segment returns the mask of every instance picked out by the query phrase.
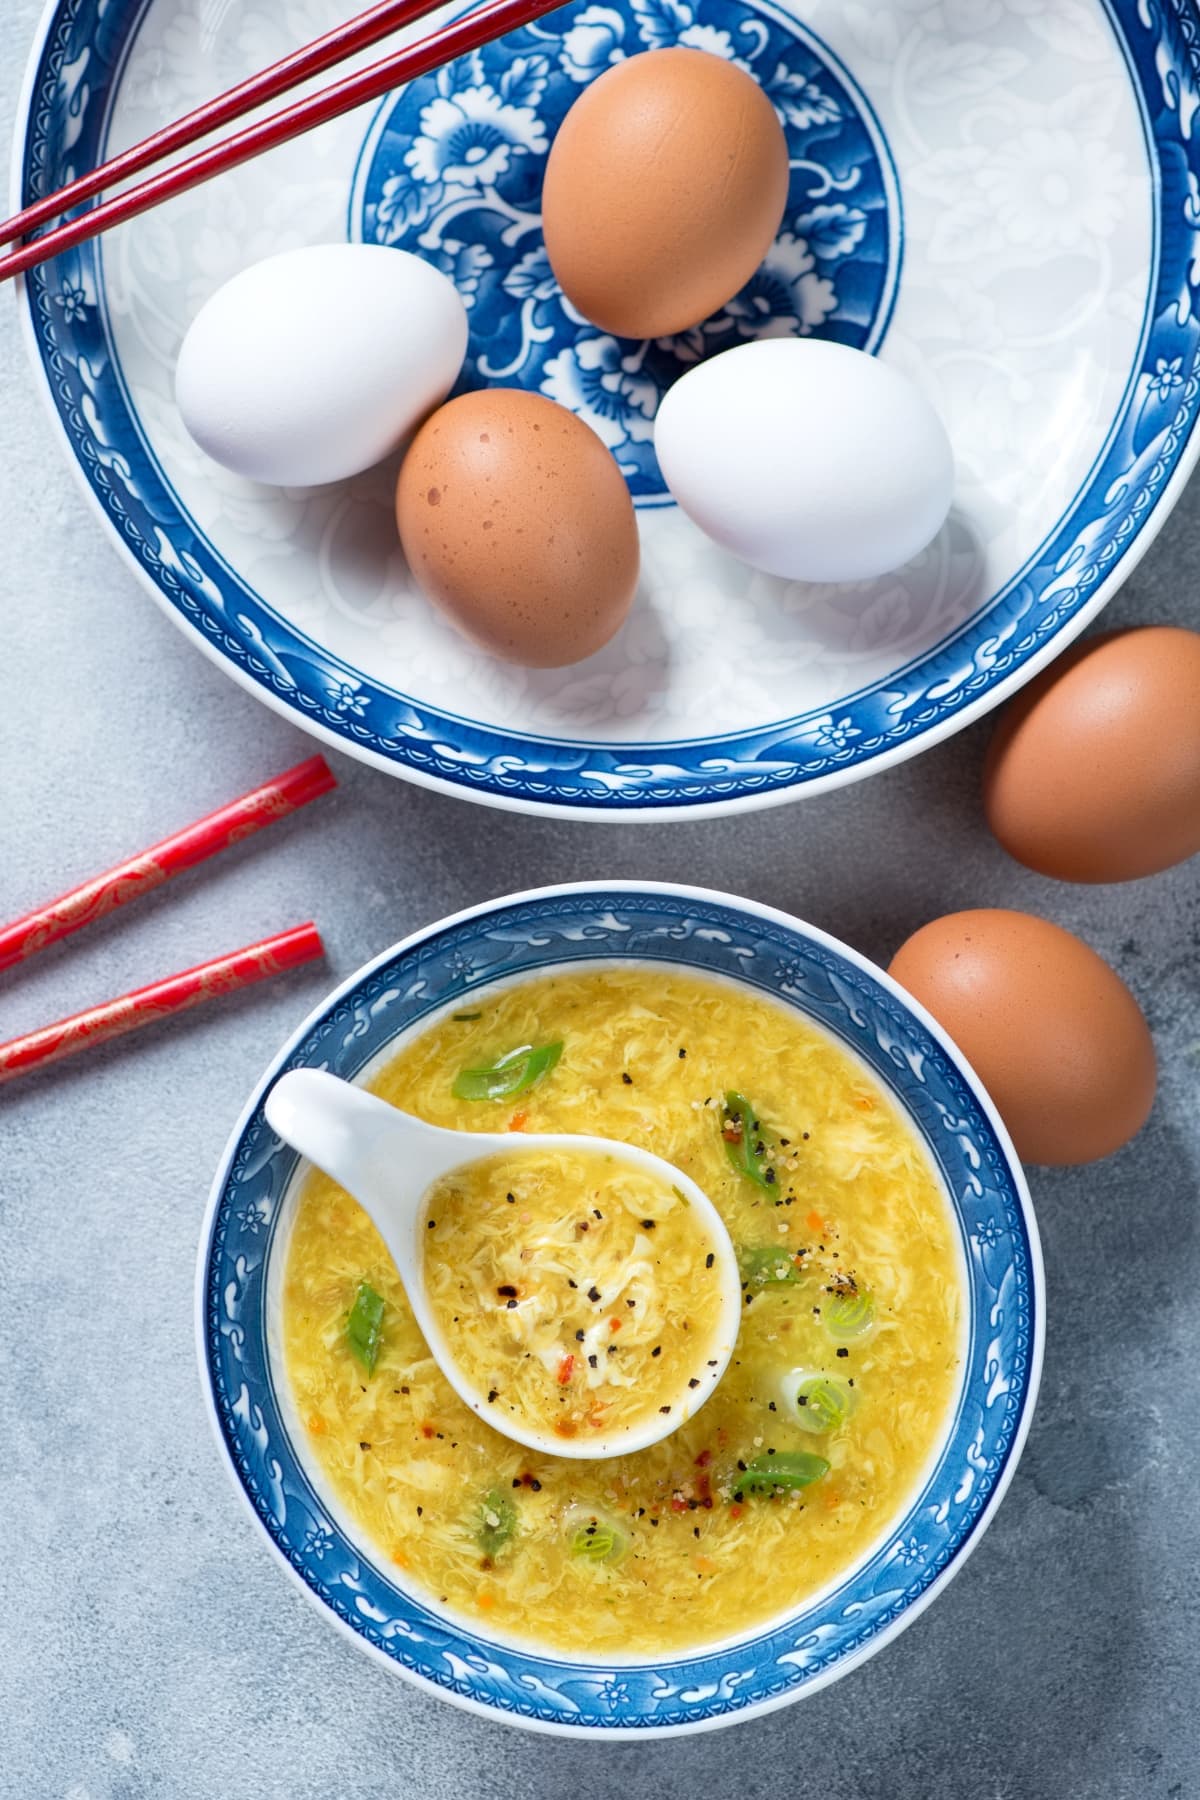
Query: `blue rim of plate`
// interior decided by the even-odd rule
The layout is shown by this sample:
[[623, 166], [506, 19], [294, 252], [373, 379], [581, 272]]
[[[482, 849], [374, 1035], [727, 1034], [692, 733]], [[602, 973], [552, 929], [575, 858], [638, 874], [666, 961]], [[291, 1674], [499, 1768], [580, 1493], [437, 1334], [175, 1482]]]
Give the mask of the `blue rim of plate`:
[[[419, 782], [502, 806], [596, 818], [686, 816], [769, 803], [846, 782], [917, 752], [989, 709], [1049, 661], [1102, 607], [1159, 528], [1198, 452], [1194, 429], [1200, 398], [1192, 271], [1200, 268], [1200, 138], [1189, 129], [1200, 98], [1200, 44], [1194, 0], [1104, 0], [1145, 124], [1155, 207], [1155, 259], [1138, 357], [1103, 453], [1055, 532], [1007, 588], [928, 654], [827, 710], [702, 740], [593, 744], [512, 732], [462, 720], [372, 682], [289, 627], [231, 572], [190, 523], [148, 451], [112, 353], [99, 257], [94, 243], [31, 272], [25, 282], [25, 322], [52, 408], [92, 499], [155, 596], [215, 659], [268, 702], [332, 745]], [[98, 157], [105, 139], [111, 86], [143, 13], [142, 1], [52, 0], [28, 71], [23, 132], [19, 131], [13, 179], [17, 205], [37, 197]]]
[[[989, 1102], [944, 1036], [889, 978], [835, 940], [787, 916], [730, 896], [645, 882], [545, 889], [488, 903], [416, 934], [355, 974], [313, 1013], [269, 1068], [235, 1129], [217, 1175], [201, 1240], [197, 1274], [197, 1326], [201, 1373], [220, 1444], [238, 1487], [283, 1563], [328, 1616], [401, 1673], [452, 1701], [529, 1728], [578, 1734], [637, 1735], [720, 1726], [792, 1700], [845, 1673], [912, 1621], [972, 1550], [1010, 1479], [1028, 1428], [1041, 1367], [1043, 1280], [1036, 1226], [1019, 1164]], [[266, 1311], [270, 1260], [297, 1157], [270, 1132], [261, 1107], [272, 1084], [286, 1069], [320, 1066], [352, 1079], [416, 1022], [485, 986], [571, 965], [608, 960], [671, 965], [732, 979], [799, 1009], [863, 1059], [916, 1124], [945, 1182], [959, 1228], [969, 1294], [963, 1387], [935, 1465], [906, 1511], [862, 1567], [784, 1622], [731, 1645], [673, 1659], [592, 1662], [505, 1644], [451, 1620], [402, 1587], [345, 1531], [310, 1479], [291, 1439], [269, 1360]]]

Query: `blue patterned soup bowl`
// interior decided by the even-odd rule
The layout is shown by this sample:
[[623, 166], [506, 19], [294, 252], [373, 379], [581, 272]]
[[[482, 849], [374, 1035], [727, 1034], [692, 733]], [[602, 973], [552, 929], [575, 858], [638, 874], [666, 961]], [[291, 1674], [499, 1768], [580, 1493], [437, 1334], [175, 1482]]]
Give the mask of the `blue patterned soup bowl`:
[[[725, 894], [646, 883], [603, 883], [543, 889], [486, 903], [414, 934], [348, 979], [307, 1019], [269, 1066], [235, 1128], [214, 1185], [200, 1245], [197, 1292], [199, 1357], [214, 1428], [235, 1484], [274, 1554], [327, 1618], [373, 1656], [422, 1687], [479, 1713], [541, 1731], [606, 1737], [639, 1736], [709, 1728], [751, 1717], [813, 1692], [879, 1650], [928, 1605], [973, 1550], [1011, 1479], [1030, 1422], [1043, 1352], [1044, 1282], [1035, 1220], [1015, 1152], [978, 1081], [933, 1021], [885, 975], [855, 952], [785, 914]], [[264, 1122], [264, 1096], [284, 1070], [312, 1066], [362, 1080], [393, 1053], [402, 1034], [497, 983], [604, 963], [660, 965], [721, 977], [795, 1008], [867, 1065], [916, 1127], [943, 1181], [957, 1228], [965, 1293], [965, 1334], [959, 1386], [938, 1447], [902, 1513], [832, 1587], [747, 1635], [698, 1652], [593, 1661], [495, 1637], [406, 1585], [398, 1569], [341, 1515], [314, 1464], [287, 1390], [277, 1330], [281, 1273], [294, 1211], [299, 1160]]]
[[[27, 343], [66, 450], [116, 548], [171, 619], [248, 690], [333, 746], [404, 778], [493, 805], [599, 819], [689, 817], [777, 803], [861, 778], [936, 743], [1003, 700], [1062, 649], [1110, 599], [1167, 516], [1200, 450], [1200, 42], [1198, 0], [869, 0], [568, 0], [554, 12], [31, 273], [23, 292]], [[277, 490], [243, 481], [207, 460], [182, 429], [171, 383], [182, 335], [205, 300], [239, 269], [284, 249], [332, 240], [394, 246], [429, 260], [458, 286], [471, 328], [461, 387], [520, 386], [571, 408], [604, 440], [636, 504], [644, 574], [631, 616], [611, 644], [579, 666], [543, 672], [499, 664], [458, 635], [413, 587], [398, 549], [393, 513], [394, 464], [328, 488]], [[669, 499], [654, 453], [655, 416], [664, 392], [695, 363], [753, 339], [812, 336], [873, 353], [915, 378], [946, 421], [958, 469], [953, 513], [929, 549], [892, 574], [856, 585], [789, 582], [756, 572], [709, 543]], [[583, 320], [559, 289], [544, 248], [539, 200], [550, 143], [586, 85], [629, 57], [678, 44], [739, 63], [767, 94], [787, 134], [792, 178], [780, 233], [746, 287], [695, 329], [656, 341], [620, 339]], [[52, 190], [346, 18], [347, 1], [48, 0], [16, 136], [12, 207]]]

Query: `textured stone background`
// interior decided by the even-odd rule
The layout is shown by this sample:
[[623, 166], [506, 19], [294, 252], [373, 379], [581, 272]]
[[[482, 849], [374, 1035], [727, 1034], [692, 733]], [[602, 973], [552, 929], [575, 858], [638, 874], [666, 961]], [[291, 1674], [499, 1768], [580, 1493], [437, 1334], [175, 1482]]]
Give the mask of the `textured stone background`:
[[[1200, 1371], [1200, 1249], [1195, 1225], [1200, 1144], [1200, 881], [1196, 864], [1130, 887], [1071, 890], [1022, 872], [987, 837], [976, 802], [986, 723], [893, 772], [808, 804], [713, 824], [609, 829], [484, 812], [335, 758], [341, 789], [314, 809], [41, 958], [0, 986], [1, 1037], [312, 915], [322, 924], [330, 962], [3, 1091], [0, 1128], [0, 1796], [97, 1800], [352, 1797], [483, 1800], [820, 1796], [820, 1800], [1191, 1800], [1200, 1793]], [[332, 983], [412, 928], [478, 899], [540, 882], [612, 876], [682, 879], [735, 890], [799, 913], [882, 961], [909, 930], [936, 912], [978, 903], [1039, 909], [1082, 934], [1119, 967], [1150, 1014], [1162, 1061], [1161, 1095], [1149, 1129], [1101, 1167], [1032, 1174], [1049, 1272], [1049, 1328], [1042, 1398], [1026, 1455], [997, 1521], [960, 1578], [897, 1644], [839, 1685], [766, 1720], [675, 1743], [609, 1747], [532, 1738], [471, 1718], [409, 1688], [337, 1636], [273, 1566], [229, 1487], [204, 1418], [193, 1350], [192, 1285], [197, 1235], [211, 1173], [248, 1089], [280, 1041]], [[2, 581], [0, 915], [7, 918], [309, 753], [310, 742], [210, 666], [139, 590], [84, 504], [34, 391], [9, 293], [0, 297]], [[1199, 626], [1200, 487], [1193, 487], [1105, 621], [1173, 620]], [[0, 11], [0, 90], [6, 139], [38, 3], [9, 0]]]

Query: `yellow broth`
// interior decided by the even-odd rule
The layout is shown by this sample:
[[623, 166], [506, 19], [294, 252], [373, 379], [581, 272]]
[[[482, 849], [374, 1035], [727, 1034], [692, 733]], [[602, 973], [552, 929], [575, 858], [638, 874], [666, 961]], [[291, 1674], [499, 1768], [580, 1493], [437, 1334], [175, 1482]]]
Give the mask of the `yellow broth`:
[[[797, 1013], [733, 985], [637, 965], [567, 972], [473, 997], [468, 1018], [445, 1016], [404, 1046], [371, 1085], [383, 1097], [435, 1123], [465, 1129], [593, 1133], [644, 1146], [684, 1169], [712, 1197], [742, 1254], [747, 1277], [738, 1346], [716, 1393], [678, 1432], [647, 1450], [600, 1462], [530, 1453], [483, 1424], [460, 1402], [431, 1359], [382, 1243], [362, 1210], [328, 1178], [314, 1172], [302, 1189], [285, 1268], [283, 1321], [287, 1372], [309, 1446], [346, 1514], [413, 1585], [478, 1625], [571, 1653], [654, 1653], [684, 1650], [749, 1629], [794, 1607], [863, 1555], [904, 1508], [938, 1441], [959, 1380], [962, 1285], [954, 1229], [945, 1197], [915, 1131], [864, 1067]], [[532, 1090], [504, 1101], [463, 1101], [451, 1093], [458, 1071], [489, 1064], [515, 1046], [562, 1040], [561, 1060]], [[385, 1301], [378, 1361], [369, 1375], [347, 1343], [346, 1320], [363, 1280]], [[778, 1490], [754, 1472], [805, 1452], [829, 1467], [806, 1486]], [[748, 1174], [724, 1096], [744, 1094], [759, 1117], [747, 1147], [759, 1179]]]
[[463, 1374], [500, 1417], [539, 1433], [585, 1442], [649, 1424], [660, 1413], [688, 1412], [687, 1395], [711, 1391], [705, 1363], [721, 1349], [721, 1277], [711, 1233], [678, 1188], [609, 1154], [542, 1150], [490, 1158], [441, 1180], [426, 1205], [423, 1273], [434, 1316]]

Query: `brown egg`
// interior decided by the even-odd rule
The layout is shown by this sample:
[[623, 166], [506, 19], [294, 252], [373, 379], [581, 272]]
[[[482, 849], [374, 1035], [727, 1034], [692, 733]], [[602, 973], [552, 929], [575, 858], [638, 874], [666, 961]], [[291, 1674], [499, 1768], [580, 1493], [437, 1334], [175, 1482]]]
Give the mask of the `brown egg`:
[[1133, 995], [1107, 963], [1077, 937], [1043, 919], [1017, 911], [986, 909], [947, 914], [920, 928], [897, 951], [889, 971], [942, 1025], [970, 1061], [996, 1105], [1024, 1162], [1067, 1165], [1089, 1162], [1116, 1150], [1139, 1130], [1151, 1110], [1156, 1084], [1155, 1053], [1147, 1024]]
[[600, 649], [619, 630], [632, 602], [640, 569], [638, 532], [630, 493], [611, 454], [596, 434], [574, 414], [546, 398], [521, 390], [492, 388], [459, 396], [432, 414], [417, 434], [402, 464], [397, 490], [397, 519], [403, 548], [416, 582], [468, 637], [498, 657], [534, 667], [556, 667], [575, 662]]
[[753, 78], [722, 57], [677, 46], [636, 55], [613, 66], [583, 91], [564, 118], [550, 151], [543, 185], [543, 228], [549, 261], [564, 293], [581, 314], [606, 331], [633, 338], [650, 338], [685, 331], [718, 310], [745, 284], [765, 255], [780, 227], [790, 178], [787, 142], [776, 112]]
[[984, 806], [991, 830], [1010, 855], [1037, 872], [1071, 882], [1124, 881], [1164, 870], [1200, 851], [1200, 633], [1173, 627], [1145, 627], [1105, 635], [1074, 646], [1031, 683], [1003, 710], [984, 769]]

